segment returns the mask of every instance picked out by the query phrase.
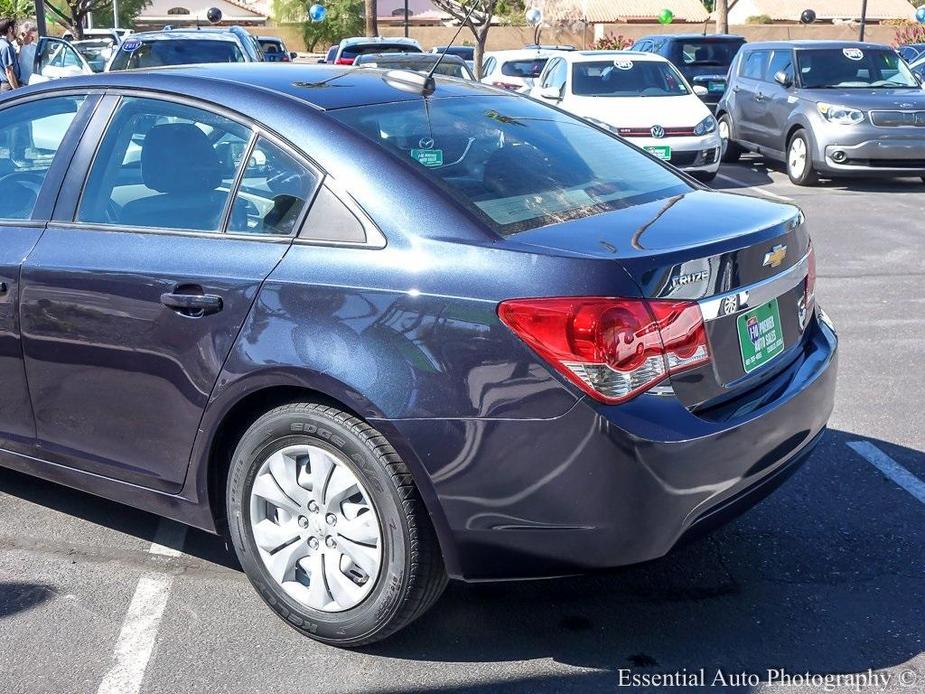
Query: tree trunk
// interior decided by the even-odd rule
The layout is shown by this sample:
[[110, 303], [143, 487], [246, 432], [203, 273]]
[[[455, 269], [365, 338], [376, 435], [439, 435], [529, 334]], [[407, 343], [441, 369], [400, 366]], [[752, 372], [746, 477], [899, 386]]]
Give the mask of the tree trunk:
[[715, 6], [717, 33], [724, 34], [728, 33], [729, 29], [728, 22], [728, 0], [716, 0]]
[[364, 0], [365, 6], [364, 15], [365, 13], [365, 32], [367, 36], [378, 36], [377, 15], [377, 0]]
[[487, 23], [479, 28], [471, 27], [475, 38], [476, 43], [473, 57], [474, 69], [476, 80], [481, 80], [483, 76], [483, 63], [485, 47], [487, 40], [488, 30], [491, 25]]

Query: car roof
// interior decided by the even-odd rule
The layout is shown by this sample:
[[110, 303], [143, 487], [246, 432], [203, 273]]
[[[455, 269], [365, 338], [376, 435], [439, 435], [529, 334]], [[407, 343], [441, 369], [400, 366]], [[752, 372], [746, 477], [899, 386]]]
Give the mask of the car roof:
[[131, 35], [131, 39], [144, 41], [153, 40], [192, 40], [197, 39], [201, 40], [238, 42], [238, 37], [234, 34], [230, 32], [191, 29], [189, 30], [181, 30], [172, 29], [164, 31], [140, 32]]
[[[440, 54], [430, 53], [365, 53], [356, 59], [362, 63], [378, 60], [387, 60], [391, 62], [424, 63], [433, 64], [440, 58]], [[441, 60], [441, 64], [465, 64], [464, 60], [458, 56], [447, 54]]]
[[883, 49], [892, 50], [892, 48], [886, 44], [845, 40], [817, 40], [804, 39], [800, 40], [755, 42], [746, 44], [742, 49], [750, 51], [763, 48], [784, 48], [788, 47], [798, 49], [827, 49], [856, 48], [872, 50], [875, 49]]
[[[356, 106], [374, 105], [424, 99], [418, 94], [402, 91], [384, 81], [382, 71], [365, 68], [320, 64], [251, 62], [247, 63], [219, 63], [160, 67], [110, 72], [51, 81], [28, 87], [35, 93], [68, 87], [85, 89], [115, 87], [183, 93], [195, 95], [197, 87], [225, 89], [234, 84], [235, 99], [240, 98], [241, 112], [247, 115], [248, 91], [277, 93], [297, 99], [318, 110], [331, 110]], [[494, 89], [478, 82], [438, 78], [436, 91], [431, 98], [461, 97], [481, 94], [505, 98], [518, 98], [514, 95]]]
[[673, 41], [702, 39], [736, 41], [745, 40], [745, 36], [732, 34], [714, 34], [692, 33], [680, 33], [676, 34], [658, 34], [642, 36], [635, 40], [665, 39]]
[[339, 45], [345, 47], [356, 45], [381, 43], [392, 44], [404, 44], [418, 46], [420, 45], [418, 41], [409, 37], [389, 37], [378, 36], [374, 37], [351, 37], [342, 39]]
[[588, 62], [610, 58], [626, 58], [639, 61], [670, 62], [665, 58], [657, 54], [645, 52], [628, 50], [622, 51], [613, 51], [596, 50], [592, 51], [587, 51], [563, 52], [561, 57], [570, 62]]
[[513, 49], [509, 50], [505, 50], [486, 52], [485, 57], [493, 57], [504, 60], [512, 60], [532, 58], [547, 58], [552, 56], [566, 53], [568, 51], [559, 51], [547, 49]]

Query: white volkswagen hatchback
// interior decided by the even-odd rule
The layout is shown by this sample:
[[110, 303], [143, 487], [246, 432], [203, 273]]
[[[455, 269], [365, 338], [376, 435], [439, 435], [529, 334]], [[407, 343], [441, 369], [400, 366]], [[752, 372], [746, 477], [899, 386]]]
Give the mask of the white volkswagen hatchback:
[[720, 164], [722, 143], [717, 131], [717, 122], [693, 88], [669, 61], [655, 54], [626, 51], [559, 52], [548, 60], [530, 95], [610, 129], [656, 156], [704, 181], [710, 181], [715, 177]]

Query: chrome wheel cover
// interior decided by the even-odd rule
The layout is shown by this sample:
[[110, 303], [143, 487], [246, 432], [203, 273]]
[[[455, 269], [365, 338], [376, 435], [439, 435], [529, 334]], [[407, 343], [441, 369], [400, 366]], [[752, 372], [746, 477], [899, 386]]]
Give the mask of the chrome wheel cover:
[[799, 178], [803, 174], [806, 164], [807, 153], [805, 141], [800, 137], [795, 137], [791, 143], [788, 158], [788, 164], [790, 168], [791, 175], [795, 178]]
[[288, 595], [306, 607], [325, 612], [339, 612], [353, 608], [367, 597], [379, 576], [382, 558], [382, 545], [379, 519], [368, 494], [357, 476], [339, 455], [315, 445], [292, 445], [275, 452], [263, 461], [254, 479], [250, 494], [250, 524], [259, 554], [267, 571]]

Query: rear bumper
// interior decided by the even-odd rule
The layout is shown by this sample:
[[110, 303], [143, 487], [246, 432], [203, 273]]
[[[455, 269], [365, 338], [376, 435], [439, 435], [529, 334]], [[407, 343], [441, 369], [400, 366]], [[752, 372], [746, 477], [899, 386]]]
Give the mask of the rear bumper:
[[567, 414], [552, 420], [394, 420], [388, 423], [407, 443], [426, 470], [446, 522], [441, 539], [452, 576], [473, 580], [527, 578], [569, 574], [645, 561], [662, 556], [688, 534], [698, 532], [735, 511], [747, 508], [807, 458], [824, 430], [833, 406], [837, 363], [837, 337], [819, 321], [813, 319], [799, 356], [781, 373], [754, 391], [711, 411], [691, 413], [675, 398], [647, 394], [621, 406], [605, 406], [582, 399]]

